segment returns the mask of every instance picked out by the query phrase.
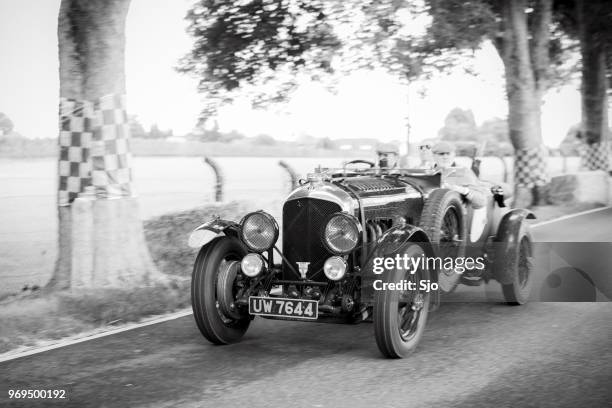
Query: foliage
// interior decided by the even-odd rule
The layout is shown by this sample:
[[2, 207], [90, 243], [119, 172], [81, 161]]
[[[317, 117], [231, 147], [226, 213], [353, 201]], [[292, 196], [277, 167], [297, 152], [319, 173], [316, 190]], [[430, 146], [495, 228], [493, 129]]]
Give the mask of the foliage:
[[[203, 113], [203, 120], [213, 115], [220, 104], [233, 98], [232, 91], [250, 84], [266, 84], [273, 80], [277, 71], [288, 73], [330, 71], [333, 54], [339, 44], [327, 20], [327, 12], [323, 1], [286, 0], [262, 0], [244, 1], [222, 0], [199, 0], [188, 13], [186, 17], [189, 23], [188, 31], [195, 39], [194, 48], [181, 60], [179, 71], [193, 74], [200, 79], [199, 90], [207, 94], [208, 103]], [[281, 98], [296, 84], [289, 80], [277, 86], [270, 94], [256, 96], [254, 104]]]
[[[182, 59], [179, 70], [193, 74], [200, 80], [199, 89], [210, 98], [203, 116], [213, 114], [218, 106], [235, 98], [239, 89], [244, 92], [252, 85], [279, 81], [269, 94], [251, 95], [255, 106], [285, 100], [296, 84], [296, 74], [305, 73], [321, 79], [320, 73], [346, 72], [359, 68], [383, 67], [403, 80], [428, 77], [464, 62], [460, 57], [471, 56], [486, 40], [500, 46], [505, 17], [502, 12], [502, 0], [430, 0], [407, 2], [392, 0], [337, 0], [309, 2], [301, 0], [260, 0], [236, 2], [231, 0], [200, 0], [187, 15], [189, 30], [195, 41], [193, 49]], [[562, 21], [565, 17], [561, 7], [556, 7], [554, 24], [549, 27], [548, 55], [551, 63], [546, 72], [554, 80], [565, 81], [570, 73], [576, 72], [576, 60], [567, 56], [576, 51], [576, 43], [567, 35]], [[526, 14], [530, 32], [530, 45], [533, 50], [540, 36], [537, 30], [539, 0], [528, 0], [527, 4], [532, 11]], [[417, 19], [420, 24], [429, 19], [425, 34], [411, 31], [411, 26]], [[475, 73], [470, 67], [462, 64], [468, 73]]]
[[223, 205], [210, 205], [195, 209], [168, 214], [152, 218], [144, 222], [145, 235], [150, 252], [156, 264], [161, 271], [174, 275], [186, 277], [190, 276], [198, 250], [188, 246], [187, 242], [189, 235], [195, 227], [216, 216], [238, 222], [247, 211], [244, 203], [233, 202]]
[[477, 127], [472, 110], [467, 109], [453, 108], [445, 118], [445, 125], [439, 131], [438, 136], [444, 140], [456, 142], [480, 142], [485, 141], [489, 144], [502, 144], [510, 142], [508, 128], [507, 120], [498, 118], [494, 118], [486, 120], [479, 126]]
[[130, 133], [132, 137], [141, 138], [146, 138], [148, 137], [147, 133], [144, 128], [144, 127], [139, 121], [137, 116], [135, 115], [130, 115], [129, 118]]
[[229, 143], [238, 140], [244, 139], [245, 135], [239, 132], [235, 129], [229, 132], [221, 132], [218, 123], [215, 119], [212, 128], [204, 128], [195, 133], [188, 135], [188, 138], [194, 140], [202, 142], [212, 142]]
[[492, 156], [499, 155], [503, 156], [512, 155], [513, 151], [509, 135], [509, 129], [507, 119], [494, 118], [484, 121], [478, 128], [479, 139], [486, 142], [485, 148], [483, 152], [485, 156]]
[[265, 134], [261, 134], [256, 136], [255, 136], [253, 140], [256, 144], [260, 145], [264, 145], [268, 146], [276, 144], [276, 140], [271, 136]]
[[479, 136], [481, 140], [487, 140], [487, 142], [506, 143], [510, 142], [508, 126], [507, 120], [498, 118], [494, 118], [485, 121], [481, 124], [478, 130]]
[[6, 135], [12, 132], [14, 127], [14, 125], [11, 119], [5, 114], [1, 112], [0, 113], [0, 135]]
[[57, 157], [58, 153], [58, 142], [56, 138], [34, 139], [25, 138], [14, 131], [9, 134], [9, 137], [4, 137], [0, 139], [0, 157], [17, 158], [50, 157]]
[[326, 137], [319, 139], [316, 144], [317, 148], [330, 150], [336, 148], [336, 145], [333, 140], [332, 141], [329, 137]]
[[165, 130], [161, 130], [157, 124], [153, 124], [147, 132], [144, 127], [138, 119], [137, 115], [129, 115], [128, 121], [130, 129], [130, 133], [132, 137], [136, 138], [149, 139], [165, 139], [173, 136], [173, 132], [171, 129]]
[[482, 153], [486, 156], [493, 155], [508, 155], [512, 153], [512, 147], [510, 142], [507, 119], [494, 118], [486, 120], [479, 126], [476, 125], [473, 113], [468, 109], [454, 108], [449, 113], [445, 119], [445, 126], [439, 130], [438, 136], [442, 139], [453, 142], [455, 144], [458, 154], [468, 156], [473, 155], [475, 149], [479, 149], [483, 142], [485, 147]]
[[157, 139], [168, 138], [173, 136], [173, 132], [171, 129], [163, 131], [159, 129], [158, 125], [157, 124], [153, 124], [150, 129], [148, 133], [147, 135], [146, 133], [146, 138], [153, 139]]
[[[512, 29], [503, 10], [503, 3], [508, 0], [480, 0], [467, 2], [460, 0], [426, 0], [428, 11], [432, 17], [432, 23], [429, 27], [426, 35], [430, 40], [422, 50], [427, 53], [444, 54], [449, 52], [453, 55], [463, 50], [472, 50], [477, 48], [486, 40], [494, 44], [503, 60], [505, 43], [514, 40], [511, 36], [504, 35], [504, 31]], [[535, 67], [537, 81], [541, 81], [542, 89], [563, 84], [579, 70], [576, 58], [571, 58], [577, 51], [577, 42], [573, 40], [561, 23], [566, 17], [559, 7], [553, 7], [552, 23], [543, 29], [539, 26], [544, 2], [539, 0], [525, 0], [528, 34], [528, 45], [532, 64], [536, 65], [538, 61], [537, 48], [545, 40], [546, 61], [542, 61], [543, 67]], [[441, 68], [445, 68], [455, 65], [457, 60], [451, 62]]]
[[464, 110], [460, 108], [453, 108], [446, 117], [444, 123], [445, 123], [444, 127], [439, 130], [438, 135], [441, 139], [449, 141], [455, 141], [459, 140], [466, 141], [470, 140], [477, 141], [478, 137], [474, 116], [471, 110]]
[[577, 42], [580, 36], [579, 21], [577, 10], [579, 1], [586, 1], [585, 6], [587, 4], [585, 18], [589, 30], [596, 34], [594, 39], [598, 44], [606, 49], [606, 58], [608, 70], [612, 70], [612, 27], [609, 22], [612, 21], [612, 3], [608, 0], [554, 0], [554, 6], [555, 14], [557, 17], [556, 21], [560, 30]]

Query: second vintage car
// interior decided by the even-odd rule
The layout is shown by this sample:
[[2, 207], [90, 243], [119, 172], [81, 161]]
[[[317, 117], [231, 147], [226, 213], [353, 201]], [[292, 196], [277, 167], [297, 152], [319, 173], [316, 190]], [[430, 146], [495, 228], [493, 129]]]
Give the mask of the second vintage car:
[[[528, 210], [510, 209], [506, 204], [509, 195], [498, 186], [487, 183], [487, 206], [475, 210], [456, 192], [444, 187], [441, 172], [409, 169], [386, 169], [364, 161], [357, 161], [339, 169], [318, 169], [287, 197], [282, 208], [282, 232], [275, 218], [262, 210], [246, 214], [239, 223], [221, 219], [213, 219], [196, 228], [190, 237], [190, 245], [200, 248], [194, 267], [191, 290], [193, 311], [198, 328], [209, 341], [216, 344], [228, 344], [240, 341], [254, 317], [289, 320], [348, 322], [373, 321], [375, 339], [382, 354], [391, 358], [404, 357], [413, 351], [421, 339], [429, 312], [437, 307], [444, 293], [452, 291], [460, 283], [475, 285], [494, 279], [500, 281], [506, 302], [513, 304], [526, 303], [529, 292], [532, 268], [532, 242], [527, 219], [535, 218]], [[439, 263], [432, 267], [403, 268], [397, 261], [409, 259], [457, 259], [466, 257], [482, 259], [483, 267], [460, 273]], [[369, 167], [364, 169], [350, 168], [364, 163]]]

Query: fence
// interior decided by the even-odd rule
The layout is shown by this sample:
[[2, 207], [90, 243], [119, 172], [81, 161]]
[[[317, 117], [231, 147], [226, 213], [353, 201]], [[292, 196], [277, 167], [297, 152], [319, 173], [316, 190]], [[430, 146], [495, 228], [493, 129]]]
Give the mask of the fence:
[[[513, 156], [488, 156], [478, 159], [481, 160], [480, 171], [481, 178], [493, 181], [502, 181], [506, 183], [512, 183], [513, 175]], [[548, 172], [552, 176], [578, 170], [580, 165], [580, 160], [578, 157], [556, 156], [548, 157]], [[214, 201], [223, 201], [224, 181], [221, 166], [216, 160], [206, 157], [204, 160], [212, 169], [215, 181]], [[289, 192], [297, 186], [300, 175], [304, 176], [307, 174], [298, 172], [291, 164], [281, 159], [277, 164], [285, 171], [286, 178], [289, 182], [287, 189]], [[469, 167], [472, 165], [473, 158], [463, 157], [457, 157], [458, 165]], [[412, 157], [408, 159], [410, 163], [418, 162], [418, 158]], [[342, 162], [338, 162], [334, 167], [339, 167]], [[267, 180], [260, 180], [261, 183], [267, 183]], [[314, 165], [307, 171], [313, 171]]]

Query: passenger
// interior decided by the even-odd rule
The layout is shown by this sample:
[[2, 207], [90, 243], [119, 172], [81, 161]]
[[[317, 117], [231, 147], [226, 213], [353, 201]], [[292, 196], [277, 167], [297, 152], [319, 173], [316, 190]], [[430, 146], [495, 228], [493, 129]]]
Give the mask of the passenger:
[[474, 209], [483, 208], [486, 204], [486, 191], [489, 190], [482, 185], [472, 170], [464, 167], [457, 167], [454, 162], [455, 156], [455, 151], [453, 146], [447, 142], [439, 142], [432, 148], [433, 156], [435, 163], [434, 169], [438, 169], [442, 171], [442, 186], [449, 189], [457, 192], [463, 196], [471, 205]]
[[418, 168], [422, 169], [426, 169], [428, 170], [434, 168], [435, 164], [433, 157], [431, 146], [429, 143], [423, 143], [418, 146], [419, 151], [420, 163]]

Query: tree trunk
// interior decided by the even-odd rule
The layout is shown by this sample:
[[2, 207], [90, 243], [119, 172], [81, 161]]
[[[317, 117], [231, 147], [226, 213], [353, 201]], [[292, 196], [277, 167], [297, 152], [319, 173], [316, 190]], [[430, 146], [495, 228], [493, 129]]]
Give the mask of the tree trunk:
[[581, 88], [582, 104], [582, 139], [584, 143], [582, 151], [582, 168], [589, 170], [608, 170], [609, 133], [607, 112], [608, 108], [607, 98], [606, 61], [605, 47], [601, 40], [600, 25], [598, 21], [601, 17], [602, 5], [600, 1], [596, 0], [588, 3], [583, 0], [578, 0], [577, 5], [577, 10], [580, 38], [580, 45], [582, 61], [582, 84]]
[[125, 77], [124, 62], [125, 40], [125, 22], [130, 0], [62, 0], [58, 20], [58, 33], [60, 69], [60, 153], [58, 169], [59, 254], [54, 274], [47, 288], [90, 287], [140, 285], [164, 279], [154, 266], [147, 249], [141, 222], [138, 216], [138, 204], [132, 193], [132, 173], [129, 146], [130, 137], [125, 104]]
[[505, 67], [506, 87], [509, 111], [508, 122], [510, 138], [515, 150], [514, 173], [515, 195], [515, 206], [526, 207], [538, 202], [538, 189], [547, 182], [546, 157], [542, 143], [541, 126], [541, 111], [542, 97], [547, 77], [547, 63], [548, 31], [541, 28], [548, 27], [547, 22], [550, 18], [550, 2], [541, 0], [537, 11], [540, 24], [534, 24], [534, 39], [530, 43], [525, 0], [510, 0], [502, 2], [503, 37], [496, 44]]

